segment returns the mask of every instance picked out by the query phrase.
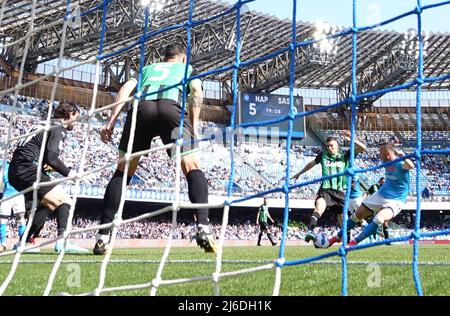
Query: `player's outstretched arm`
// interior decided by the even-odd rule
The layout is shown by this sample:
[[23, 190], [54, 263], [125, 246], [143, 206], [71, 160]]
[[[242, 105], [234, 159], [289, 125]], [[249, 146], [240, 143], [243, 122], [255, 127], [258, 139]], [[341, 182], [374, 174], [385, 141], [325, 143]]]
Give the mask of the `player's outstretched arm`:
[[124, 106], [125, 102], [133, 91], [137, 84], [136, 78], [135, 80], [134, 78], [129, 80], [122, 86], [117, 95], [114, 102], [120, 102], [114, 107], [113, 112], [106, 126], [103, 127], [101, 131], [101, 139], [104, 143], [111, 141], [114, 128], [121, 110]]
[[45, 160], [48, 166], [65, 177], [69, 176], [70, 170], [59, 157], [60, 153], [60, 144], [64, 143], [63, 134], [61, 130], [63, 127], [59, 127], [49, 132], [49, 137], [46, 145]]
[[[415, 168], [415, 166], [413, 161], [409, 159], [405, 159], [403, 164], [401, 169], [410, 170]], [[405, 155], [405, 153], [401, 150], [396, 150], [395, 153], [398, 157], [404, 157]]]
[[312, 160], [299, 172], [292, 177], [294, 180], [298, 179], [301, 175], [307, 172], [311, 169], [316, 165], [316, 161], [314, 160]]
[[189, 108], [189, 117], [193, 128], [195, 133], [197, 133], [197, 127], [198, 123], [203, 102], [203, 93], [201, 81], [199, 79], [195, 79], [190, 82], [190, 94], [188, 98]]
[[[360, 141], [356, 136], [354, 139], [355, 147], [356, 154], [357, 153], [361, 153], [366, 151], [367, 149], [366, 145]], [[344, 133], [344, 138], [348, 141], [350, 141], [351, 134], [350, 131], [346, 130], [342, 133]]]

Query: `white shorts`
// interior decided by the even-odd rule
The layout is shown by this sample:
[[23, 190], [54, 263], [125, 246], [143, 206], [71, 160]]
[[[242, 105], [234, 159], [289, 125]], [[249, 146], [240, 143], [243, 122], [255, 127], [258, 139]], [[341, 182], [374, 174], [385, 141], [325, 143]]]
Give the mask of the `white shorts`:
[[363, 200], [363, 196], [361, 196], [359, 197], [354, 199], [350, 199], [349, 204], [349, 212], [352, 213], [356, 211], [362, 203], [364, 199]]
[[362, 203], [376, 214], [381, 210], [385, 208], [389, 208], [391, 209], [393, 213], [393, 217], [397, 216], [405, 205], [405, 203], [399, 200], [391, 199], [387, 199], [383, 197], [378, 193], [380, 192], [377, 192], [371, 196], [362, 202]]
[[13, 215], [24, 213], [25, 213], [25, 202], [24, 195], [22, 194], [11, 199], [4, 201], [1, 202], [0, 207], [0, 216], [3, 217], [10, 217], [13, 212]]

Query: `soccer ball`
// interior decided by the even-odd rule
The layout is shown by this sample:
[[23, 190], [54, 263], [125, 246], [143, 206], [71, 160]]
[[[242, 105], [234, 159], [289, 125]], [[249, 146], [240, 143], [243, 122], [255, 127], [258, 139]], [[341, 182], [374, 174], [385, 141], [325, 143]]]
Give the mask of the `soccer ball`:
[[314, 247], [317, 248], [328, 248], [329, 246], [329, 244], [327, 236], [325, 234], [319, 233], [321, 234], [317, 234], [314, 243]]

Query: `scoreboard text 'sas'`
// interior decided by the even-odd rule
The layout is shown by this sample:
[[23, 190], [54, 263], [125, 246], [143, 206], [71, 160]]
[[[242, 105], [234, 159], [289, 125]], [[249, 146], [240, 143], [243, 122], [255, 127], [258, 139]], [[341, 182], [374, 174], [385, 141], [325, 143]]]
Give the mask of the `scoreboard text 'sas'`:
[[[254, 123], [275, 120], [286, 116], [289, 114], [290, 106], [290, 96], [270, 94], [263, 94], [241, 93], [237, 116], [238, 120], [238, 124], [247, 123]], [[269, 134], [276, 129], [281, 137], [287, 137], [288, 131], [288, 124], [289, 120], [286, 120], [261, 127], [251, 127], [243, 129], [244, 134], [249, 134], [258, 135]], [[294, 124], [292, 136], [294, 138], [303, 138], [305, 135], [305, 126], [304, 117], [294, 119]], [[294, 97], [294, 105], [293, 110], [294, 114], [304, 111], [303, 102], [303, 97]]]

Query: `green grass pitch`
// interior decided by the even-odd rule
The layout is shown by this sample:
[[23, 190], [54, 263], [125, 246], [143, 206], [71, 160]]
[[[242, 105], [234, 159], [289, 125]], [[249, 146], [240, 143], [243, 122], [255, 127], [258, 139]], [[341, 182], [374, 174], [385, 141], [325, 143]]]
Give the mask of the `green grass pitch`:
[[[402, 265], [394, 263], [411, 262], [412, 254], [412, 246], [382, 246], [349, 253], [348, 260], [356, 263], [348, 265], [348, 295], [416, 295], [411, 264]], [[282, 272], [282, 280], [280, 294], [284, 296], [311, 295], [340, 295], [341, 281], [341, 266], [339, 262], [322, 264], [313, 263], [299, 266], [283, 267]], [[114, 251], [107, 269], [106, 287], [145, 283], [151, 281], [155, 276], [163, 250], [159, 248], [147, 249], [118, 249]], [[102, 257], [90, 255], [74, 255], [66, 254], [59, 271], [52, 292], [52, 296], [62, 292], [77, 294], [94, 290], [98, 284], [100, 268]], [[47, 250], [40, 254], [24, 254], [19, 268], [4, 295], [42, 295], [57, 255]], [[450, 245], [420, 245], [420, 263], [434, 263], [434, 265], [421, 265], [419, 269], [425, 295], [450, 295]], [[169, 260], [202, 260], [202, 262], [182, 263], [167, 263], [163, 273], [163, 280], [212, 275], [215, 269], [214, 254], [204, 254], [199, 248], [173, 248], [169, 256]], [[275, 270], [271, 269], [231, 278], [222, 279], [220, 283], [222, 295], [272, 295], [275, 277]], [[279, 247], [229, 247], [224, 249], [224, 262], [222, 271], [231, 271], [263, 265], [277, 257]], [[199, 282], [160, 286], [156, 295], [200, 296], [213, 294], [211, 281], [197, 281]], [[287, 260], [305, 258], [327, 252], [330, 250], [318, 250], [311, 247], [286, 247], [286, 256]], [[11, 268], [12, 257], [0, 257], [0, 279], [2, 283]], [[149, 295], [149, 289], [108, 293], [103, 295]], [[340, 261], [339, 257], [326, 258], [325, 261]], [[378, 268], [363, 262], [379, 263]], [[246, 259], [247, 263], [233, 262]]]

